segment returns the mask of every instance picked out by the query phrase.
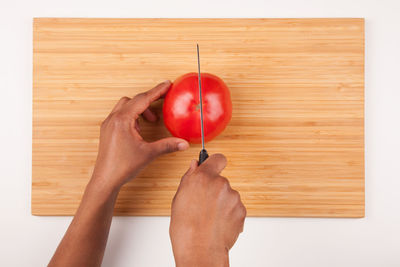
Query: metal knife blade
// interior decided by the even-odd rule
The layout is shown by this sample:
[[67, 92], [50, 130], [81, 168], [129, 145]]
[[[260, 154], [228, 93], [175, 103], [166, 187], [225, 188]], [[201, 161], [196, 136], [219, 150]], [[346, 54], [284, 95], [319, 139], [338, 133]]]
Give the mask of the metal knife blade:
[[205, 161], [208, 157], [208, 153], [206, 149], [205, 150], [204, 133], [204, 129], [203, 110], [202, 89], [201, 82], [200, 61], [199, 50], [199, 46], [197, 43], [197, 49], [198, 69], [198, 80], [199, 92], [200, 112], [201, 133], [202, 150], [200, 151], [199, 158], [199, 165]]

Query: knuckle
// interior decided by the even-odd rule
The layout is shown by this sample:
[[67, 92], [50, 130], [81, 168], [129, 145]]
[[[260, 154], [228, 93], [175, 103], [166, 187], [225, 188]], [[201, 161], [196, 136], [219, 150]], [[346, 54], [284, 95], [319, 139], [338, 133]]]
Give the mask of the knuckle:
[[108, 116], [101, 122], [100, 126], [100, 130], [102, 130], [106, 128], [111, 118], [110, 119], [111, 115], [110, 115]]
[[240, 218], [244, 219], [245, 218], [247, 214], [247, 210], [245, 206], [241, 203], [241, 204], [238, 209], [239, 210], [239, 214]]
[[240, 194], [238, 191], [234, 190], [233, 189], [231, 194], [232, 196], [232, 203], [235, 205], [240, 205], [238, 206], [242, 205]]
[[228, 179], [225, 177], [219, 176], [215, 178], [216, 188], [220, 191], [224, 190], [228, 190], [230, 186]]
[[125, 124], [126, 120], [127, 122], [127, 118], [123, 113], [119, 112], [114, 113], [110, 119], [109, 123], [111, 127], [116, 128], [120, 127]]
[[235, 197], [235, 199], [240, 201], [240, 195], [238, 191], [233, 189], [232, 190], [232, 195], [234, 199]]
[[135, 95], [134, 99], [135, 97], [135, 99], [144, 97], [146, 94], [145, 92], [140, 92], [142, 93], [138, 93], [137, 95]]
[[119, 102], [122, 103], [120, 102], [125, 102], [130, 100], [130, 98], [126, 96], [124, 96], [120, 98]]
[[134, 105], [139, 105], [137, 104], [145, 105], [147, 106], [151, 104], [151, 103], [148, 92], [142, 92], [133, 97], [133, 101]]
[[226, 177], [220, 176], [220, 179], [222, 179], [222, 182], [224, 186], [229, 187], [230, 185], [229, 181]]
[[147, 98], [148, 93], [147, 92], [143, 92], [138, 94], [134, 97], [135, 102], [136, 101], [140, 101], [146, 98]]
[[164, 151], [168, 153], [176, 151], [176, 144], [173, 144], [169, 142], [166, 142], [164, 146]]
[[232, 204], [234, 205], [234, 209], [240, 219], [244, 219], [246, 217], [247, 211], [241, 200], [240, 194], [237, 190], [233, 190], [233, 188], [231, 192], [232, 198]]

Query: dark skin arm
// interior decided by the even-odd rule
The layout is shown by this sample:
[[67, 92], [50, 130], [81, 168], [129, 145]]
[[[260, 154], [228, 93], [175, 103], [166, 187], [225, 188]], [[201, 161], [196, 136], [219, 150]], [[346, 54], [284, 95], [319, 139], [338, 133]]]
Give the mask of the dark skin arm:
[[185, 140], [172, 137], [163, 139], [150, 143], [144, 141], [140, 135], [137, 119], [142, 114], [148, 121], [155, 121], [158, 117], [148, 109], [150, 104], [158, 99], [167, 92], [171, 84], [168, 80], [147, 92], [140, 94], [131, 99], [127, 97], [121, 98], [112, 111], [102, 124], [100, 134], [99, 152], [93, 174], [86, 188], [80, 205], [69, 227], [48, 266], [100, 266], [103, 258], [116, 200], [121, 187], [127, 182], [135, 177], [140, 170], [157, 157], [163, 154], [187, 149], [189, 145]]
[[118, 189], [113, 189], [106, 186], [102, 188], [97, 185], [95, 177], [88, 185], [78, 210], [65, 235], [57, 249], [48, 266], [100, 266], [102, 261], [110, 227], [114, 206], [118, 193]]

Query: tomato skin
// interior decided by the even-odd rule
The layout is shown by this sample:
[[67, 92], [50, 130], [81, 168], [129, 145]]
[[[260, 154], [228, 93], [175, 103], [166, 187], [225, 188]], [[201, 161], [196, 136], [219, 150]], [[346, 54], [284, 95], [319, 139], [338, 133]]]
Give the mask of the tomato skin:
[[[188, 73], [175, 80], [165, 97], [163, 109], [164, 124], [172, 135], [186, 140], [192, 143], [201, 143], [201, 135], [200, 112], [198, 82], [198, 73]], [[232, 114], [232, 104], [229, 89], [220, 78], [212, 74], [202, 72], [201, 77], [202, 87], [203, 109], [204, 126], [205, 142], [210, 141], [221, 133], [230, 121]]]

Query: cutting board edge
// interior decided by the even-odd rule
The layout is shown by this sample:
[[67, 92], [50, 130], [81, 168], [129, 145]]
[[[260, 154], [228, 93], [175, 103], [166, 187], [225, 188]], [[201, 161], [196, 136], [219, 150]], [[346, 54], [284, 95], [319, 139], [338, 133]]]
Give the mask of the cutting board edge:
[[[351, 214], [347, 213], [341, 213], [326, 215], [301, 215], [297, 216], [289, 215], [281, 215], [273, 214], [275, 215], [261, 214], [257, 214], [251, 211], [247, 214], [246, 218], [365, 218], [365, 205], [361, 205], [364, 207], [358, 211], [358, 213]], [[170, 217], [170, 212], [161, 212], [158, 214], [154, 214], [143, 212], [129, 213], [114, 212], [113, 216], [120, 217]], [[67, 216], [74, 216], [75, 211], [58, 212], [57, 213], [49, 211], [40, 211], [39, 209], [35, 209], [32, 205], [31, 210], [31, 215], [36, 216], [46, 217], [53, 216], [58, 216], [62, 217]]]

